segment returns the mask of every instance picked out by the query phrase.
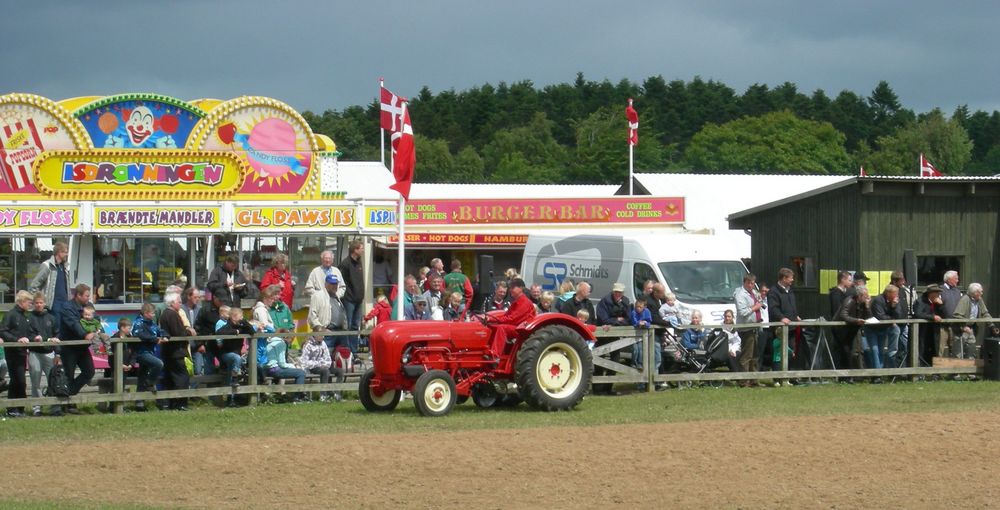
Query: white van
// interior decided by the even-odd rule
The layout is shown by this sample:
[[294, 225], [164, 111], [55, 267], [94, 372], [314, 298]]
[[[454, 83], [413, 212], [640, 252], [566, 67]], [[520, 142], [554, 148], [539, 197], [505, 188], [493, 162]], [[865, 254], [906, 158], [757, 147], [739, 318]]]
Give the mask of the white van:
[[540, 283], [543, 289], [556, 292], [564, 280], [585, 281], [592, 285], [591, 300], [596, 303], [611, 291], [613, 283], [624, 283], [629, 302], [635, 302], [635, 295], [641, 295], [644, 282], [650, 280], [662, 282], [685, 308], [701, 310], [705, 323], [722, 323], [724, 310], [735, 310], [734, 291], [740, 286], [747, 269], [734, 250], [723, 241], [710, 235], [681, 233], [657, 233], [649, 231], [619, 234], [562, 234], [546, 233], [530, 235], [526, 244], [521, 269], [526, 284]]

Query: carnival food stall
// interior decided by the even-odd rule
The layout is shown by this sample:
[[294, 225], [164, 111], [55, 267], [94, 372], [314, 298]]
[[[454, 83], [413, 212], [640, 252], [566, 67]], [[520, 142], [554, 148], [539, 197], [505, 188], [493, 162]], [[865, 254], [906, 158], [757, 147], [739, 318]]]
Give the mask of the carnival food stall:
[[[54, 100], [28, 94], [0, 95], [0, 310], [9, 306], [16, 291], [27, 288], [40, 263], [50, 257], [55, 242], [64, 241], [70, 245], [70, 270], [73, 281], [91, 284], [101, 315], [134, 314], [142, 301], [160, 302], [165, 288], [176, 281], [203, 286], [210, 271], [226, 253], [238, 253], [243, 271], [258, 280], [278, 252], [287, 254], [300, 283], [317, 263], [322, 249], [343, 250], [347, 237], [359, 236], [358, 202], [344, 200], [344, 191], [338, 189], [338, 153], [332, 139], [314, 134], [301, 116], [289, 106], [271, 98], [247, 96], [224, 101], [207, 99], [188, 102], [160, 95], [134, 94]], [[306, 301], [299, 287], [296, 302]]]

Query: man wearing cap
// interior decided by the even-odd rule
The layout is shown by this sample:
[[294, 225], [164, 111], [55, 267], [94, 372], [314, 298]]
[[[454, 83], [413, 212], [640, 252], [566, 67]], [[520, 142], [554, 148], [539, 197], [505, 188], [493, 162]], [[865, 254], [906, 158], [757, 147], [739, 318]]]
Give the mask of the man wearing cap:
[[846, 297], [852, 297], [855, 295], [857, 288], [867, 288], [868, 277], [863, 271], [859, 270], [853, 273], [852, 285], [847, 289]]
[[598, 325], [617, 326], [624, 326], [630, 324], [628, 316], [631, 310], [630, 304], [628, 300], [624, 295], [625, 285], [619, 282], [613, 284], [612, 291], [602, 299], [597, 306], [596, 310]]
[[[325, 293], [314, 292], [310, 299], [310, 307], [308, 317], [308, 322], [311, 329], [321, 328], [333, 331], [341, 331], [347, 328], [347, 317], [342, 302], [338, 296], [339, 280], [336, 275], [330, 274], [325, 277]], [[344, 337], [331, 337], [325, 339], [329, 349], [334, 349], [339, 343], [346, 345]], [[337, 338], [344, 340], [338, 343]]]
[[536, 313], [534, 305], [525, 294], [525, 282], [520, 278], [514, 278], [509, 281], [510, 307], [501, 315], [489, 315], [489, 321], [497, 325], [494, 333], [491, 352], [494, 358], [498, 359], [503, 353], [507, 339], [515, 337], [517, 326], [534, 318]]
[[412, 306], [405, 309], [404, 320], [430, 320], [431, 316], [429, 311], [428, 300], [425, 293], [413, 298]]
[[929, 366], [933, 357], [939, 355], [941, 346], [939, 344], [941, 327], [940, 323], [942, 319], [944, 302], [941, 297], [941, 287], [936, 284], [930, 284], [914, 305], [914, 317], [932, 322], [928, 324], [920, 324], [920, 335], [921, 347], [924, 358], [923, 362]]

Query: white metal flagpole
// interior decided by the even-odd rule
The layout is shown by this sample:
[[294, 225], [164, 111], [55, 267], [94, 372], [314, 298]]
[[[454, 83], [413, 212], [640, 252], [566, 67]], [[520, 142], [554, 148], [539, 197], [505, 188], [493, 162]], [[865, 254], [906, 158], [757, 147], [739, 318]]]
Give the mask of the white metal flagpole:
[[406, 291], [404, 287], [404, 270], [405, 248], [405, 209], [406, 199], [400, 196], [399, 201], [399, 210], [397, 214], [398, 222], [398, 252], [397, 275], [397, 287], [396, 312], [394, 320], [403, 320], [404, 294]]
[[629, 142], [629, 196], [633, 196], [633, 171], [634, 157], [633, 159], [634, 151], [634, 146]]
[[[381, 162], [384, 167], [385, 165], [385, 132], [384, 127], [381, 126], [381, 119], [380, 122], [380, 148]], [[384, 80], [380, 76], [379, 83], [380, 87], [379, 94], [380, 92], [379, 100], [381, 109], [381, 93], [384, 88]], [[381, 112], [380, 115], [381, 118]]]

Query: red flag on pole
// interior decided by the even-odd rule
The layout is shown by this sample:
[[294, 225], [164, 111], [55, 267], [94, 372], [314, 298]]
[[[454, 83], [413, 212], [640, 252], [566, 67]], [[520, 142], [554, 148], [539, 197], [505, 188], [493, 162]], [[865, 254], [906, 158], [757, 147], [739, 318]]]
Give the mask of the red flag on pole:
[[632, 146], [638, 145], [638, 131], [639, 121], [637, 111], [632, 107], [633, 99], [629, 98], [626, 110], [626, 114], [628, 122], [628, 144]]
[[394, 132], [400, 129], [400, 125], [402, 112], [402, 105], [407, 99], [396, 95], [384, 87], [380, 87], [380, 123], [382, 128]]
[[401, 115], [400, 128], [391, 134], [391, 144], [393, 156], [393, 175], [396, 181], [390, 188], [398, 191], [403, 198], [408, 200], [415, 169], [415, 152], [413, 132], [406, 104], [404, 101], [401, 105]]
[[859, 175], [859, 177], [867, 177], [867, 174], [863, 167], [864, 166], [860, 166]]
[[936, 169], [922, 153], [920, 155], [920, 177], [941, 177], [942, 173]]

